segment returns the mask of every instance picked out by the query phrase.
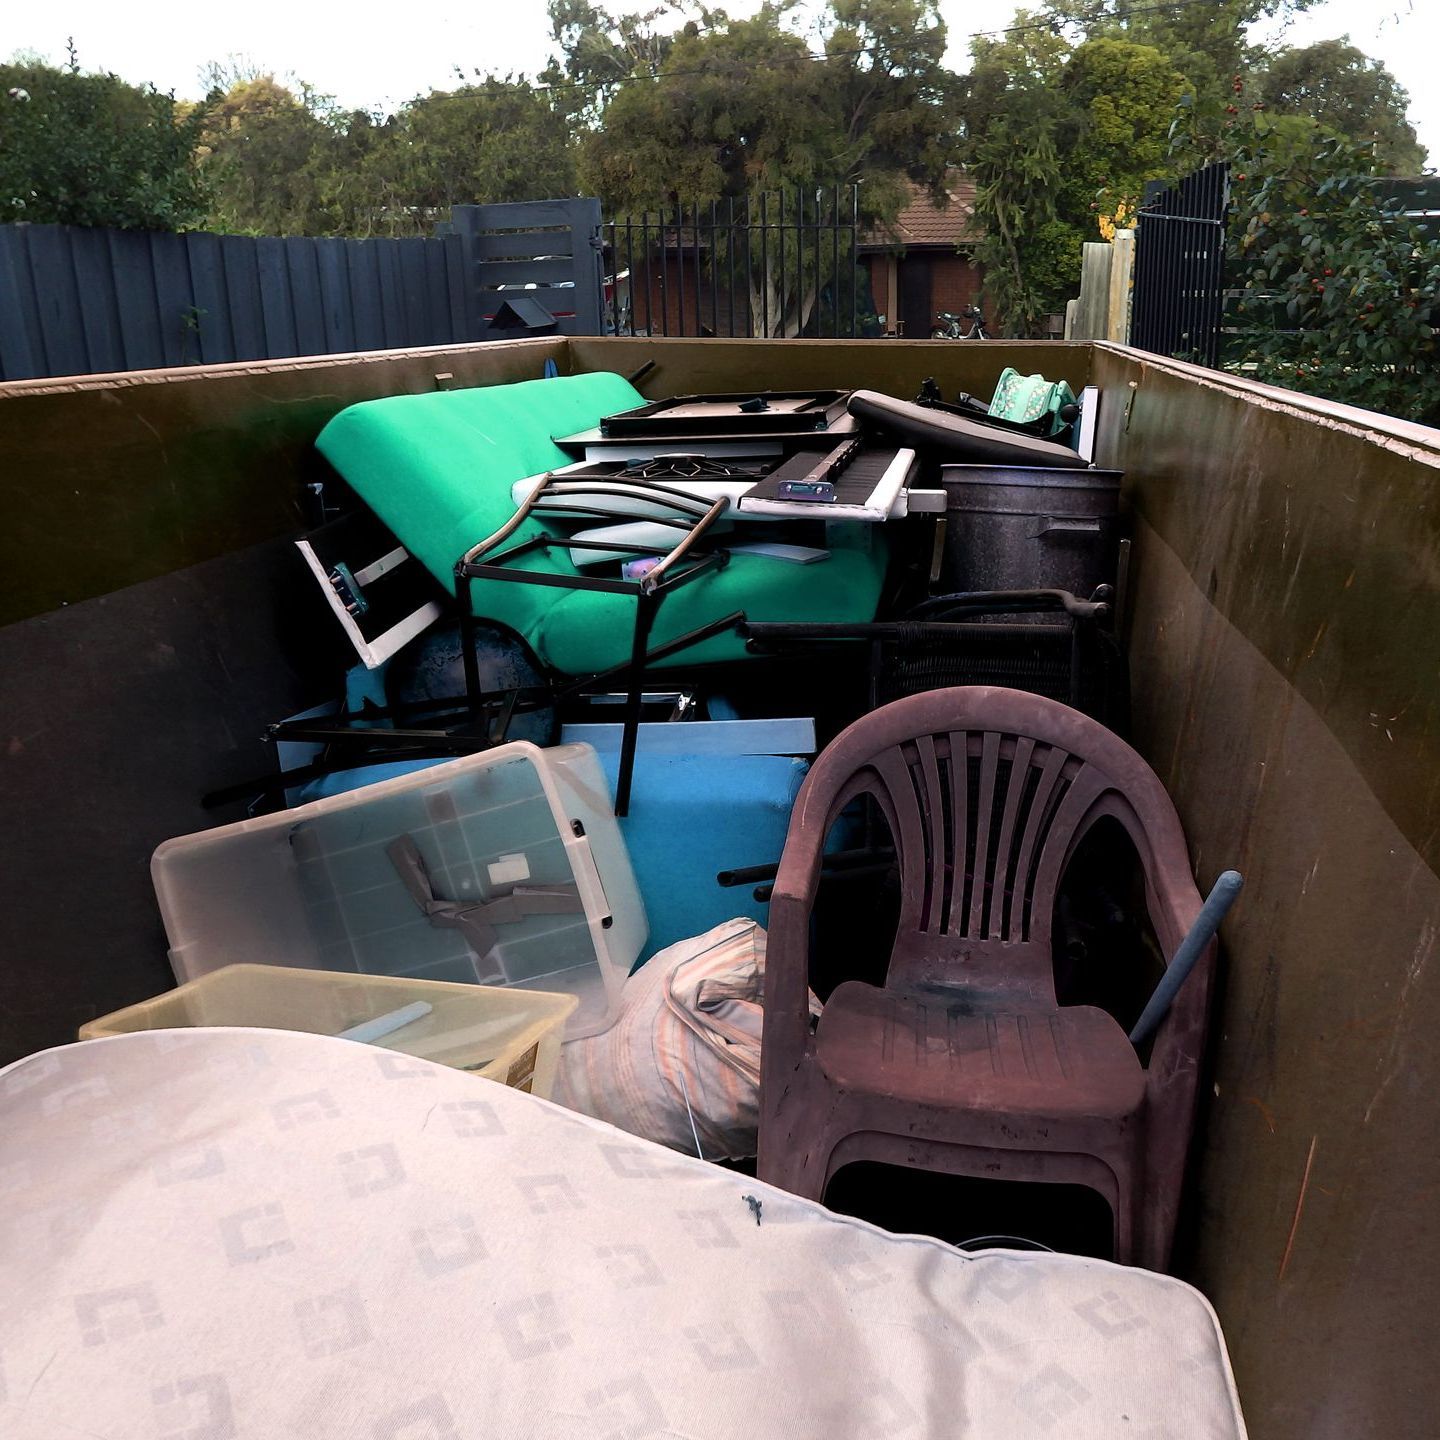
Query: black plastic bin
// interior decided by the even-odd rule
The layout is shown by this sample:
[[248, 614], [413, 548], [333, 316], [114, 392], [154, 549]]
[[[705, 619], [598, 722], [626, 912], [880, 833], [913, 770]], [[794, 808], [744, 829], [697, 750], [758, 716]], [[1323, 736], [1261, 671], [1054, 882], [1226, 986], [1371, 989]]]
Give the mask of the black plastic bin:
[[1089, 597], [1099, 585], [1116, 583], [1121, 471], [1092, 469], [1064, 470], [1025, 467], [956, 465], [942, 467], [941, 476], [947, 495], [946, 536], [938, 589], [945, 591], [1063, 590], [1080, 597]]

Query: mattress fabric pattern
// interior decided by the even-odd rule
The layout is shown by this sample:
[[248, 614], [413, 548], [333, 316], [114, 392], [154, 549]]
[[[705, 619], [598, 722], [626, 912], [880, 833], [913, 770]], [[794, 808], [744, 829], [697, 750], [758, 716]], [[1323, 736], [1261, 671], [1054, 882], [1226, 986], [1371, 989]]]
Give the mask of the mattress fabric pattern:
[[971, 1257], [926, 1238], [891, 1236], [745, 1178], [669, 1152], [510, 1089], [383, 1049], [282, 1031], [215, 1030], [138, 1033], [44, 1052], [0, 1071], [0, 1434], [11, 1440], [86, 1434], [192, 1440], [287, 1436], [451, 1440], [472, 1436], [593, 1437], [597, 1440], [923, 1437], [1234, 1440], [1244, 1434], [1223, 1342], [1206, 1301], [1178, 1280], [1071, 1257], [992, 1252]]

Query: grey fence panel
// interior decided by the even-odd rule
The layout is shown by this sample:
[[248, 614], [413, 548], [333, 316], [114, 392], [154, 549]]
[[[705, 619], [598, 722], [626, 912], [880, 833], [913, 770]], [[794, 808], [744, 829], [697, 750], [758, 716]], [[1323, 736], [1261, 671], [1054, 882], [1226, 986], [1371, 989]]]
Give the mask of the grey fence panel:
[[422, 313], [437, 320], [442, 340], [448, 341], [456, 338], [450, 313], [448, 284], [445, 261], [444, 241], [437, 244], [423, 244], [419, 251], [424, 296]]
[[[147, 235], [137, 232], [110, 231], [109, 245], [127, 370], [149, 368], [160, 364], [163, 351], [161, 320]], [[53, 366], [45, 372], [54, 376], [73, 372]]]
[[[35, 277], [37, 307], [44, 336], [47, 366], [60, 366], [62, 373], [89, 368], [83, 327], [80, 323], [80, 306], [68, 238], [59, 227], [45, 226], [42, 235], [25, 237], [32, 273]], [[40, 239], [40, 244], [30, 245], [31, 238]]]
[[47, 373], [42, 352], [37, 354], [34, 346], [38, 341], [38, 326], [27, 323], [24, 299], [33, 297], [33, 288], [29, 282], [29, 268], [21, 252], [23, 244], [22, 234], [14, 227], [0, 226], [0, 375], [16, 379], [37, 377]]
[[477, 211], [482, 222], [478, 229], [528, 231], [542, 229], [568, 230], [574, 225], [578, 207], [581, 215], [587, 207], [593, 207], [598, 221], [599, 201], [571, 198], [471, 206], [457, 206], [452, 208], [452, 222], [460, 229], [461, 212]]
[[494, 205], [452, 207], [452, 228], [467, 244], [472, 260], [472, 282], [479, 311], [476, 320], [483, 328], [504, 302], [506, 289], [535, 286], [528, 294], [553, 315], [558, 333], [579, 335], [604, 333], [603, 282], [600, 242], [600, 205], [597, 199], [574, 198]]
[[411, 237], [399, 241], [403, 305], [408, 335], [407, 344], [414, 346], [424, 344], [427, 336], [428, 292], [425, 253], [426, 239]]
[[457, 341], [480, 333], [474, 289], [469, 277], [469, 254], [464, 240], [458, 235], [450, 234], [442, 242], [452, 338]]
[[[536, 297], [558, 312], [562, 333], [602, 332], [598, 201], [559, 200], [517, 205], [456, 207], [457, 222], [435, 237], [348, 239], [124, 231], [51, 225], [0, 225], [0, 380], [443, 344], [486, 338], [487, 316], [498, 308], [496, 284], [558, 286]], [[502, 279], [489, 273], [506, 256]], [[482, 269], [491, 287], [481, 290]]]
[[266, 344], [260, 294], [260, 279], [254, 238], [228, 235], [221, 238], [221, 248], [236, 360], [264, 359]]
[[[75, 227], [68, 232], [89, 370], [98, 373], [123, 370], [126, 365], [113, 275], [105, 231]], [[8, 313], [5, 299], [0, 296], [0, 314]], [[4, 359], [0, 356], [0, 374], [6, 370]]]
[[347, 248], [346, 256], [351, 310], [354, 327], [354, 348], [361, 350], [384, 349], [386, 345], [380, 297], [380, 277], [379, 254], [374, 241], [365, 241]]
[[533, 282], [540, 286], [554, 286], [574, 281], [577, 262], [572, 256], [501, 260], [480, 260], [475, 267], [476, 278], [482, 290]]
[[323, 354], [327, 348], [319, 262], [318, 241], [301, 245], [285, 244], [283, 251], [287, 272], [295, 336], [295, 353], [304, 356]]
[[183, 236], [170, 233], [153, 233], [139, 238], [148, 239], [159, 320], [161, 354], [154, 364], [167, 367], [196, 363], [200, 358], [197, 308], [195, 304], [186, 248]]
[[336, 238], [323, 238], [314, 242], [320, 275], [321, 301], [326, 338], [325, 351], [333, 353], [347, 353], [357, 349], [354, 315], [350, 300], [348, 241]]
[[[474, 238], [474, 251], [477, 261], [513, 261], [534, 258], [545, 259], [555, 257], [568, 259], [575, 254], [575, 239], [573, 231], [535, 228], [522, 231], [504, 231], [477, 234]], [[475, 207], [487, 212], [492, 207]], [[492, 223], [487, 215], [485, 223]]]
[[380, 319], [384, 346], [389, 349], [406, 345], [406, 339], [400, 293], [399, 258], [399, 241], [386, 237], [369, 240], [365, 244], [372, 249], [375, 256]]
[[235, 359], [220, 240], [218, 235], [197, 232], [186, 236], [190, 275], [198, 328], [201, 363], [222, 363]]
[[256, 240], [256, 253], [260, 300], [267, 356], [271, 358], [288, 358], [299, 354], [287, 254], [289, 247], [286, 240], [278, 237], [261, 237]]

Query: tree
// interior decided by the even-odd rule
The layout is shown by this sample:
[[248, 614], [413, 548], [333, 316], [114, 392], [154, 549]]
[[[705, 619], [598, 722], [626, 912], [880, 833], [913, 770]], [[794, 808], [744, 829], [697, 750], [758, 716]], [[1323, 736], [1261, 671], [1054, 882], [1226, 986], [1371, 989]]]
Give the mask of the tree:
[[1430, 424], [1440, 423], [1440, 400], [1432, 381], [1440, 351], [1434, 326], [1440, 286], [1440, 237], [1405, 218], [1401, 201], [1386, 197], [1377, 183], [1382, 170], [1368, 150], [1341, 136], [1328, 136], [1311, 120], [1311, 146], [1273, 148], [1274, 128], [1262, 113], [1233, 146], [1233, 207], [1229, 244], [1231, 275], [1249, 286], [1239, 306], [1240, 333], [1233, 337], [1228, 365], [1282, 385]]
[[575, 148], [567, 118], [552, 104], [548, 93], [532, 88], [522, 76], [481, 78], [477, 83], [411, 100], [385, 127], [367, 156], [362, 171], [389, 229], [427, 228], [439, 214], [454, 204], [506, 202], [561, 197], [576, 191]]
[[[580, 179], [619, 212], [728, 199], [753, 200], [764, 192], [802, 187], [808, 192], [857, 183], [866, 220], [891, 219], [906, 197], [906, 178], [940, 190], [956, 144], [952, 80], [941, 61], [946, 41], [935, 0], [831, 0], [822, 18], [819, 54], [786, 24], [791, 0], [767, 0], [752, 17], [740, 20], [702, 9], [676, 34], [655, 71], [638, 72], [617, 85], [597, 129], [587, 136], [581, 152]], [[826, 278], [824, 257], [787, 279], [779, 275], [774, 256], [766, 252], [750, 275], [756, 334], [762, 318], [777, 317], [776, 333], [796, 333], [806, 325]]]
[[1343, 38], [1299, 48], [1286, 48], [1270, 59], [1258, 77], [1258, 98], [1273, 114], [1306, 116], [1318, 122], [1324, 130], [1362, 144], [1374, 144], [1376, 157], [1403, 175], [1418, 175], [1427, 155], [1407, 117], [1409, 96], [1380, 61], [1369, 58]]
[[1058, 198], [1062, 180], [1062, 161], [1056, 138], [1067, 108], [1057, 82], [1070, 52], [1064, 38], [1038, 24], [1028, 11], [1016, 14], [1016, 30], [1001, 39], [978, 38], [972, 42], [973, 68], [965, 83], [960, 104], [966, 169], [976, 186], [975, 214], [986, 233], [975, 254], [984, 271], [986, 294], [999, 312], [999, 322], [1008, 334], [1036, 334], [1055, 292], [1068, 288], [1078, 276], [1080, 234], [1059, 217]]
[[1106, 38], [1083, 42], [1070, 56], [1057, 81], [1067, 107], [1058, 127], [1058, 142], [1066, 160], [1058, 201], [1061, 217], [1097, 238], [1091, 215], [1098, 210], [1112, 214], [1122, 207], [1133, 215], [1147, 181], [1172, 173], [1168, 142], [1168, 121], [1187, 86], [1186, 78], [1153, 46]]
[[570, 118], [594, 127], [598, 123], [605, 105], [622, 82], [635, 76], [655, 73], [671, 48], [672, 36], [655, 30], [655, 25], [666, 13], [666, 7], [612, 17], [590, 0], [547, 0], [552, 38], [560, 54], [542, 74], [540, 78], [553, 87], [556, 106]]
[[1258, 69], [1265, 61], [1264, 51], [1249, 39], [1251, 27], [1264, 20], [1281, 20], [1309, 9], [1322, 0], [1205, 0], [1201, 3], [1158, 4], [1148, 0], [1115, 0], [1113, 6], [1098, 6], [1091, 0], [1051, 0], [1050, 10], [1085, 39], [1115, 39], [1150, 46], [1159, 51], [1172, 68], [1184, 76], [1192, 97], [1173, 157], [1180, 170], [1197, 167], [1217, 157], [1223, 149], [1222, 132], [1234, 77]]
[[0, 66], [0, 219], [137, 229], [180, 229], [198, 223], [205, 210], [205, 191], [193, 157], [200, 119], [182, 116], [173, 95], [126, 83], [112, 74], [82, 74], [72, 52], [71, 66], [63, 70], [35, 61]]
[[310, 235], [328, 233], [333, 221], [323, 198], [321, 177], [327, 144], [332, 134], [324, 100], [304, 86], [298, 96], [268, 73], [233, 82], [228, 90], [212, 92], [201, 109], [201, 166], [212, 196], [207, 222], [215, 229], [247, 233]]

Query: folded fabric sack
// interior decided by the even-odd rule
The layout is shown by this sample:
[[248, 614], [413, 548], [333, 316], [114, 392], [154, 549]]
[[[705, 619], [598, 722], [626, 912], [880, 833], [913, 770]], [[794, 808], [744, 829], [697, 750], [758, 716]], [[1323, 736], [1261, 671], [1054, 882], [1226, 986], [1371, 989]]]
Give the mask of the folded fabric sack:
[[[564, 1044], [552, 1097], [557, 1103], [672, 1148], [712, 1159], [753, 1157], [757, 1148], [765, 930], [752, 919], [731, 919], [700, 936], [677, 943], [656, 955], [624, 983], [618, 1020], [602, 1034]], [[819, 1002], [811, 995], [811, 1013], [820, 1014]]]

